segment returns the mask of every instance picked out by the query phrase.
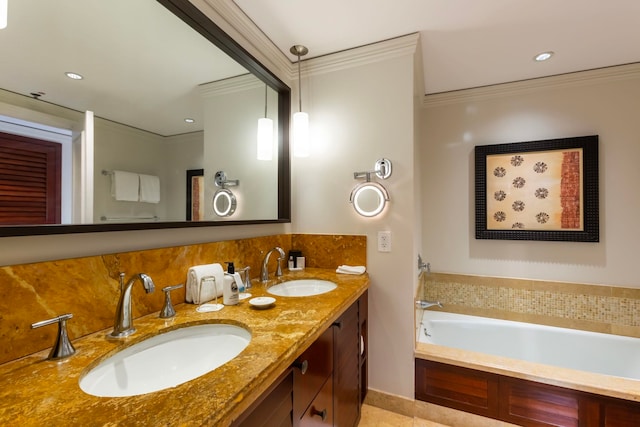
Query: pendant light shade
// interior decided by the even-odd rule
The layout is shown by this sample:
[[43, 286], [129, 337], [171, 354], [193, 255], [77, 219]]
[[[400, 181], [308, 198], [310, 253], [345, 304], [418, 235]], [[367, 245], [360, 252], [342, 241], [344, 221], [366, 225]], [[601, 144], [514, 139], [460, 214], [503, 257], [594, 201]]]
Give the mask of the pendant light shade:
[[293, 117], [293, 148], [294, 156], [299, 157], [309, 157], [310, 153], [309, 134], [309, 118], [307, 113], [301, 111], [294, 114]]
[[257, 159], [267, 161], [272, 160], [273, 156], [273, 120], [266, 118], [261, 118], [258, 120], [257, 143]]
[[291, 53], [297, 56], [298, 60], [298, 84], [299, 106], [299, 111], [293, 115], [293, 130], [292, 134], [293, 142], [293, 155], [296, 157], [308, 157], [310, 153], [309, 126], [309, 119], [308, 114], [302, 111], [301, 96], [301, 60], [300, 58], [308, 53], [308, 49], [304, 46], [299, 45], [295, 45], [290, 48]]
[[271, 161], [273, 157], [273, 131], [274, 127], [273, 120], [267, 117], [268, 96], [267, 98], [268, 91], [268, 87], [265, 83], [265, 110], [264, 117], [258, 120], [257, 137], [257, 160]]
[[8, 21], [8, 0], [0, 0], [0, 29], [3, 29], [7, 27]]

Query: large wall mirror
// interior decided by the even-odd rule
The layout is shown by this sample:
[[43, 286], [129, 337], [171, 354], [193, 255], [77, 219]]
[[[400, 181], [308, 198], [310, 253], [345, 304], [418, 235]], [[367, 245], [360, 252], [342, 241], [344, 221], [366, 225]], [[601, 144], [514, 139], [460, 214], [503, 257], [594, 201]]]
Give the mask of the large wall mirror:
[[[187, 0], [22, 0], [9, 2], [8, 27], [0, 31], [3, 68], [0, 80], [0, 236], [9, 236], [241, 224], [290, 222], [290, 173], [288, 144], [290, 89]], [[231, 189], [236, 198], [236, 208], [231, 216], [218, 216], [214, 211], [215, 175], [219, 170], [238, 183]], [[271, 159], [257, 158], [257, 131], [260, 118], [273, 119]], [[14, 183], [3, 182], [3, 175], [13, 175]], [[29, 151], [39, 144], [55, 148]], [[28, 147], [26, 157], [22, 157], [21, 147]]]

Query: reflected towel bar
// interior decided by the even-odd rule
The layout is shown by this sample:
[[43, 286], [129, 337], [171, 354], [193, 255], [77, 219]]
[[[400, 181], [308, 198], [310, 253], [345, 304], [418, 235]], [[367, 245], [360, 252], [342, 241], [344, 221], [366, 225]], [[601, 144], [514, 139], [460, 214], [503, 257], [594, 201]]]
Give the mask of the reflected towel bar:
[[152, 220], [156, 221], [159, 219], [158, 216], [138, 217], [113, 217], [101, 216], [100, 219], [102, 221], [108, 221], [129, 220]]

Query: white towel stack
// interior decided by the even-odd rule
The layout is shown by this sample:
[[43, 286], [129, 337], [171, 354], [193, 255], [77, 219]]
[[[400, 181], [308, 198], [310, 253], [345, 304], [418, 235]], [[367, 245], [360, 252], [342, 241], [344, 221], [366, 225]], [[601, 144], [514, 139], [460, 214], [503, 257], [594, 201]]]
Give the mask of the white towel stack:
[[[211, 300], [222, 295], [224, 275], [223, 267], [216, 262], [215, 264], [200, 265], [189, 268], [187, 276], [185, 298], [187, 303], [201, 304]], [[216, 282], [206, 280], [201, 284], [202, 278], [213, 277]]]
[[115, 170], [111, 173], [112, 177], [111, 193], [115, 200], [120, 201], [137, 201], [149, 203], [160, 203], [160, 180], [158, 176], [133, 173], [124, 171]]
[[153, 203], [159, 203], [160, 199], [160, 180], [158, 176], [151, 175], [139, 174], [140, 185], [139, 200], [140, 202]]
[[336, 269], [336, 273], [345, 274], [360, 275], [366, 272], [366, 266], [357, 266], [341, 265]]
[[139, 201], [139, 178], [138, 174], [129, 172], [114, 170], [112, 173], [112, 178], [111, 193], [115, 200], [122, 201]]

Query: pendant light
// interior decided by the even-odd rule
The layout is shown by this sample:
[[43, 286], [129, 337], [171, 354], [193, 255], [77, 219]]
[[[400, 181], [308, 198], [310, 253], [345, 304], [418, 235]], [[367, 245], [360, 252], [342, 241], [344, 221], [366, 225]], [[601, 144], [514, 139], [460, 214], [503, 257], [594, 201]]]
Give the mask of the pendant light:
[[257, 159], [260, 160], [270, 161], [273, 157], [273, 120], [267, 117], [268, 96], [268, 87], [265, 83], [265, 107], [264, 118], [260, 118], [258, 121], [257, 138]]
[[3, 29], [7, 27], [8, 19], [8, 0], [0, 0], [0, 29]]
[[298, 60], [298, 84], [299, 106], [299, 111], [293, 115], [293, 155], [296, 157], [308, 157], [310, 154], [309, 129], [309, 121], [308, 114], [302, 111], [301, 96], [301, 60], [300, 58], [308, 53], [308, 49], [304, 46], [300, 45], [295, 45], [290, 48], [291, 53], [297, 56]]

